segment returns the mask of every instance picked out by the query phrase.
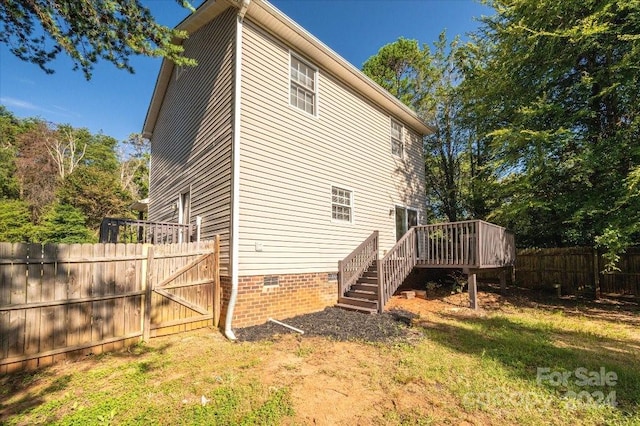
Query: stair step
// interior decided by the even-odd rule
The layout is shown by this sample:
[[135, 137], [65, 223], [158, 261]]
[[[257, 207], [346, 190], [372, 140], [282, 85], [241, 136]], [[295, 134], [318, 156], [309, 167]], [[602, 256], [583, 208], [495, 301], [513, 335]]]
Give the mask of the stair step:
[[373, 292], [377, 294], [378, 289], [378, 285], [376, 284], [364, 283], [356, 283], [351, 286], [350, 290], [356, 290]]
[[369, 291], [365, 291], [354, 289], [352, 287], [352, 290], [347, 292], [345, 296], [350, 297], [364, 299], [377, 301], [378, 300], [378, 296], [377, 292]]
[[334, 306], [346, 310], [353, 311], [369, 314], [375, 314], [377, 313], [377, 309], [373, 309], [341, 303], [338, 303]]
[[364, 277], [364, 276], [355, 281], [359, 284], [363, 283], [372, 284], [378, 284], [378, 280], [377, 277], [373, 278], [369, 277]]
[[377, 278], [378, 275], [377, 270], [375, 271], [365, 271], [362, 275], [362, 277], [373, 278]]
[[344, 304], [376, 310], [378, 306], [377, 300], [370, 300], [362, 298], [356, 297], [342, 296], [344, 297], [339, 297], [338, 302], [340, 304]]

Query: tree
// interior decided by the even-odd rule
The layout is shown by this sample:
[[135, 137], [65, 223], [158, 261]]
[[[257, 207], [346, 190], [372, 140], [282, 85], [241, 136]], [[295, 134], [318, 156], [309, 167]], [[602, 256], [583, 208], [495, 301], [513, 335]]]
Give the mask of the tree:
[[59, 201], [63, 204], [68, 204], [80, 210], [86, 218], [86, 224], [91, 229], [96, 230], [104, 217], [124, 217], [130, 214], [127, 207], [133, 200], [127, 192], [123, 190], [117, 177], [114, 173], [87, 166], [80, 166], [63, 181], [57, 194]]
[[128, 139], [121, 144], [119, 156], [120, 158], [120, 181], [122, 188], [129, 192], [134, 199], [146, 198], [148, 194], [149, 162], [150, 158], [150, 145], [149, 140], [144, 138], [139, 134], [131, 134]]
[[[195, 61], [183, 56], [184, 48], [175, 41], [188, 37], [186, 32], [172, 29], [157, 23], [148, 9], [141, 4], [140, 0], [3, 0], [0, 4], [0, 42], [9, 46], [11, 52], [22, 60], [34, 63], [47, 73], [54, 72], [48, 65], [55, 60], [59, 53], [64, 51], [74, 62], [74, 70], [80, 69], [89, 81], [95, 63], [101, 59], [112, 63], [117, 67], [133, 73], [129, 60], [131, 55], [142, 55], [167, 58], [179, 65], [195, 65]], [[178, 3], [193, 11], [188, 0], [177, 0]]]
[[17, 134], [22, 130], [21, 122], [11, 113], [4, 106], [0, 105], [0, 199], [17, 199], [19, 196], [19, 183], [16, 177], [16, 166], [15, 159], [17, 154], [16, 141]]
[[472, 186], [464, 184], [470, 180], [469, 173], [477, 170], [469, 167], [470, 158], [468, 150], [474, 135], [460, 121], [461, 98], [462, 94], [458, 88], [460, 76], [458, 61], [458, 38], [448, 43], [446, 33], [442, 32], [435, 43], [433, 53], [427, 45], [420, 46], [418, 41], [401, 38], [382, 47], [377, 54], [368, 59], [363, 66], [363, 72], [415, 111], [434, 128], [434, 133], [424, 139], [426, 189], [430, 207], [435, 218], [455, 221], [469, 215], [468, 207], [471, 203], [467, 202]]
[[467, 135], [465, 130], [458, 122], [460, 106], [460, 94], [458, 88], [458, 71], [456, 60], [459, 39], [455, 38], [451, 43], [447, 42], [445, 32], [441, 32], [431, 60], [431, 71], [433, 83], [430, 93], [432, 99], [432, 110], [434, 133], [425, 137], [425, 167], [426, 189], [432, 205], [438, 216], [446, 216], [447, 220], [453, 222], [461, 219], [465, 215], [463, 196], [464, 187], [463, 179], [468, 168], [462, 167], [466, 160], [465, 151], [467, 144]]
[[96, 242], [96, 237], [85, 225], [86, 219], [80, 210], [67, 204], [62, 204], [56, 202], [47, 210], [43, 216], [41, 224], [36, 229], [35, 234], [35, 238], [38, 242], [47, 243], [89, 243]]
[[74, 129], [70, 126], [59, 126], [56, 132], [53, 132], [45, 136], [43, 141], [46, 148], [57, 167], [59, 177], [62, 181], [67, 175], [71, 174], [80, 163], [86, 152], [87, 144], [77, 140]]
[[498, 191], [502, 202], [491, 214], [492, 219], [516, 229], [519, 242], [531, 246], [547, 246], [593, 244], [599, 236], [625, 235], [628, 241], [635, 239], [632, 223], [638, 223], [637, 199], [630, 198], [632, 172], [640, 163], [640, 150], [637, 143], [640, 135], [640, 74], [636, 71], [640, 58], [640, 3], [620, 0], [587, 0], [579, 2], [561, 2], [546, 0], [494, 0], [486, 2], [496, 10], [495, 16], [483, 18], [483, 24], [468, 52], [477, 60], [465, 75], [464, 89], [476, 96], [473, 108], [476, 127], [491, 147], [493, 164], [500, 177]]
[[19, 200], [8, 200], [4, 199], [0, 201], [0, 241], [5, 242], [27, 242], [32, 240], [34, 232], [34, 228], [31, 221], [31, 217], [28, 204]]
[[431, 56], [428, 46], [420, 46], [417, 40], [412, 40], [401, 37], [399, 39], [380, 48], [377, 54], [370, 57], [362, 66], [362, 71], [392, 94], [402, 102], [424, 117], [433, 110], [433, 99], [429, 96], [433, 83]]
[[19, 134], [16, 138], [16, 176], [19, 186], [19, 198], [28, 203], [32, 213], [33, 220], [37, 222], [44, 207], [53, 202], [58, 184], [58, 170], [53, 159], [47, 150], [45, 141], [55, 138], [55, 131], [48, 126], [46, 122], [36, 120], [27, 130]]

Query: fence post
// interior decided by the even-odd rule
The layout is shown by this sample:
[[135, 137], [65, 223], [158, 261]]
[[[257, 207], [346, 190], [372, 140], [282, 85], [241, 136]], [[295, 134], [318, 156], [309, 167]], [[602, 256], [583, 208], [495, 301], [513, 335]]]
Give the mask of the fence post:
[[153, 246], [145, 245], [147, 252], [146, 267], [143, 265], [143, 272], [142, 276], [144, 281], [144, 288], [145, 292], [143, 300], [144, 300], [143, 311], [143, 341], [147, 342], [150, 338], [151, 326], [151, 310], [152, 304], [151, 302], [153, 286], [152, 279], [153, 264], [154, 255]]
[[593, 261], [593, 271], [594, 287], [595, 299], [599, 299], [601, 296], [600, 275], [599, 266], [599, 256], [597, 248], [594, 248], [592, 257]]
[[[213, 257], [213, 276], [214, 280], [213, 291], [213, 323], [215, 328], [218, 328], [219, 324], [220, 317], [221, 311], [221, 293], [220, 272], [220, 268], [219, 264], [220, 260], [220, 238], [218, 234], [214, 238], [213, 248], [214, 250]], [[198, 225], [198, 234], [200, 229]]]

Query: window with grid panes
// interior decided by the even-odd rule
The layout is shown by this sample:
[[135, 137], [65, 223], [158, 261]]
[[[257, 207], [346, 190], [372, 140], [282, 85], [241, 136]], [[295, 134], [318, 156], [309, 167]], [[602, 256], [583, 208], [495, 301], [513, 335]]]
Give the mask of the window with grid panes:
[[403, 126], [400, 124], [392, 120], [391, 123], [390, 133], [391, 135], [391, 144], [392, 154], [402, 157], [403, 153]]
[[339, 221], [352, 222], [352, 209], [353, 205], [352, 200], [352, 192], [348, 190], [337, 187], [332, 187], [332, 219]]
[[317, 71], [295, 57], [291, 55], [290, 84], [290, 104], [312, 115], [316, 115], [316, 75]]

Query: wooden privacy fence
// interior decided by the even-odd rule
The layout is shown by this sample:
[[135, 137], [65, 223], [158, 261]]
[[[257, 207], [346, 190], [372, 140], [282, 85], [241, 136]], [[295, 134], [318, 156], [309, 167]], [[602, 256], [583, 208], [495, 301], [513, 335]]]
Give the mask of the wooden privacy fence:
[[627, 295], [640, 296], [640, 248], [629, 248], [626, 253], [621, 255], [621, 260], [618, 266], [620, 271], [609, 273], [604, 273], [605, 262], [600, 254], [593, 248], [576, 247], [574, 248], [527, 249], [518, 251], [516, 259], [516, 279], [519, 285], [528, 288], [551, 288], [559, 284], [562, 294], [577, 294], [586, 293]]
[[220, 315], [219, 242], [217, 238], [212, 241], [161, 245], [135, 244], [24, 244], [0, 243], [0, 373], [43, 366], [63, 359], [118, 349], [151, 337], [184, 331], [217, 323]]

